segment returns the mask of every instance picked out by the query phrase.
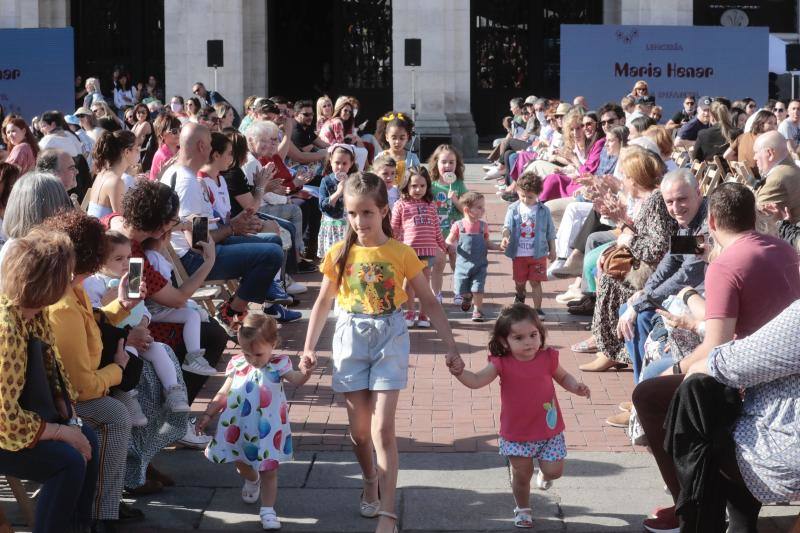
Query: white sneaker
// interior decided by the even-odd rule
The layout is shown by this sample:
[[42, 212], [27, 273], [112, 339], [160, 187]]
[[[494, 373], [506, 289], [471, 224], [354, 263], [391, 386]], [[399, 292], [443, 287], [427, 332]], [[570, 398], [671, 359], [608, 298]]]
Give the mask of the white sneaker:
[[260, 517], [262, 525], [263, 530], [278, 530], [281, 528], [281, 524], [277, 517], [276, 513], [272, 508], [268, 508], [262, 507], [260, 511]]
[[209, 364], [207, 360], [203, 356], [206, 350], [202, 349], [195, 352], [191, 352], [187, 354], [181, 368], [187, 372], [205, 376], [213, 376], [217, 374], [216, 369]]
[[245, 503], [255, 503], [259, 499], [261, 486], [261, 480], [260, 475], [256, 481], [252, 481], [245, 479], [243, 485], [241, 493], [242, 499]]
[[536, 486], [541, 490], [548, 490], [552, 485], [552, 480], [545, 480], [541, 470], [538, 470], [536, 478]]
[[292, 280], [290, 284], [289, 279], [287, 279], [286, 283], [286, 287], [285, 291], [290, 295], [298, 295], [307, 292], [307, 286], [301, 283]]
[[485, 171], [489, 171], [495, 168], [499, 165], [497, 162], [494, 162], [483, 166], [482, 169]]
[[187, 422], [187, 429], [185, 435], [180, 439], [177, 442], [183, 446], [196, 449], [203, 449], [212, 441], [212, 437], [204, 434], [198, 435], [195, 430], [194, 421], [190, 418]]
[[187, 393], [185, 388], [179, 384], [175, 384], [165, 391], [165, 404], [168, 409], [173, 412], [190, 412], [190, 407], [187, 401]]
[[463, 301], [463, 296], [460, 294], [456, 294], [453, 299], [454, 306], [455, 305], [460, 306]]
[[559, 268], [562, 268], [566, 262], [566, 259], [557, 258], [553, 263], [551, 263], [547, 270], [547, 275], [549, 280], [552, 276], [552, 270]]
[[487, 181], [495, 180], [503, 176], [503, 172], [501, 171], [499, 166], [495, 167], [487, 172], [483, 179]]
[[134, 427], [144, 427], [149, 421], [142, 411], [141, 406], [137, 399], [138, 394], [138, 390], [126, 391], [116, 389], [112, 391], [111, 396], [122, 402], [125, 407], [129, 412], [131, 420], [131, 425]]

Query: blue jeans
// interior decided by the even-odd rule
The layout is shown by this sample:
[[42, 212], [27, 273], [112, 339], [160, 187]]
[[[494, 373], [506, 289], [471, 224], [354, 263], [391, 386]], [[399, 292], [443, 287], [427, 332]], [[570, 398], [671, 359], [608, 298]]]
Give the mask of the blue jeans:
[[[283, 264], [283, 254], [280, 237], [275, 234], [261, 234], [246, 236], [232, 236], [216, 246], [216, 259], [207, 279], [236, 279], [240, 281], [237, 296], [248, 302], [263, 303], [272, 282]], [[190, 276], [199, 269], [203, 262], [202, 255], [190, 249], [180, 260]]]
[[676, 361], [667, 353], [663, 355], [661, 359], [656, 360], [648, 364], [641, 373], [640, 381], [644, 381], [661, 375], [664, 371], [673, 366]]
[[92, 447], [92, 458], [87, 463], [77, 450], [65, 442], [50, 440], [39, 441], [36, 446], [15, 452], [0, 450], [0, 473], [27, 480], [43, 483], [36, 508], [34, 533], [62, 532], [68, 529], [68, 524], [91, 525], [92, 505], [98, 473], [99, 451], [96, 435], [92, 429], [84, 424], [82, 431]]
[[[285, 257], [286, 263], [286, 273], [293, 274], [297, 273], [297, 265], [298, 245], [295, 241], [296, 229], [295, 225], [289, 221], [266, 213], [259, 213], [256, 215], [263, 220], [271, 220], [277, 223], [282, 228], [289, 232], [291, 236], [292, 246], [287, 252]], [[299, 245], [302, 246], [302, 238]], [[300, 252], [302, 254], [302, 248]]]
[[[651, 310], [647, 310], [637, 314], [634, 332], [634, 338], [630, 341], [626, 340], [624, 343], [632, 362], [635, 383], [639, 383], [640, 379], [640, 374], [643, 364], [645, 353], [644, 344], [650, 332], [653, 328], [653, 319], [655, 312]], [[619, 310], [619, 316], [622, 316], [629, 306], [623, 303]]]

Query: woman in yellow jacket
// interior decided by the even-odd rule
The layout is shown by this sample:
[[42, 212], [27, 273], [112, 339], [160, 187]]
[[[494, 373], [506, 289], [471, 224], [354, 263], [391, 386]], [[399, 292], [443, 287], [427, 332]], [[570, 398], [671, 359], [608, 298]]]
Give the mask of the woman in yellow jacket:
[[71, 241], [62, 233], [34, 229], [30, 234], [7, 244], [2, 269], [3, 286], [0, 292], [0, 367], [3, 378], [0, 382], [0, 473], [43, 483], [37, 504], [34, 533], [82, 530], [89, 526], [98, 468], [98, 448], [95, 433], [76, 416], [72, 402], [75, 394], [54, 344], [51, 328], [43, 309], [57, 300], [67, 289], [75, 260]]
[[[76, 411], [83, 420], [97, 432], [100, 451], [100, 476], [97, 482], [93, 513], [95, 519], [102, 522], [112, 522], [139, 519], [143, 518], [143, 513], [121, 502], [127, 456], [131, 432], [131, 419], [128, 410], [122, 402], [109, 396], [110, 388], [120, 384], [129, 358], [121, 340], [114, 356], [114, 362], [100, 367], [102, 348], [101, 331], [95, 320], [93, 309], [82, 285], [84, 279], [98, 270], [105, 260], [107, 248], [104, 228], [99, 220], [80, 211], [63, 212], [44, 221], [43, 227], [50, 230], [61, 231], [68, 235], [74, 246], [76, 259], [74, 277], [63, 298], [48, 308], [48, 316], [52, 325], [55, 341], [70, 380], [77, 392]], [[138, 301], [126, 299], [127, 280], [123, 277], [118, 298], [101, 309], [111, 324], [120, 323]]]

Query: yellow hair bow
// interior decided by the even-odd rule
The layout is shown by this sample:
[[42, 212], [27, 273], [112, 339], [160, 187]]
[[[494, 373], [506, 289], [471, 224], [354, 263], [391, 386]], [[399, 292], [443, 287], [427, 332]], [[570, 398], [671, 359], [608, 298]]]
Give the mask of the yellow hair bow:
[[383, 121], [387, 122], [391, 121], [395, 119], [402, 120], [406, 120], [406, 118], [404, 114], [399, 112], [395, 115], [396, 114], [391, 114], [387, 116], [383, 116], [382, 119]]

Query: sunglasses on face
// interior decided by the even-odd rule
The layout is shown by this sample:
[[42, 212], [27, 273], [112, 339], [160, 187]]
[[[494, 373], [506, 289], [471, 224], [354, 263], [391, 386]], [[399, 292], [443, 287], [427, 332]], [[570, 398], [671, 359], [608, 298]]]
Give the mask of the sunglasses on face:
[[616, 123], [617, 121], [617, 119], [611, 119], [607, 120], [601, 120], [600, 123], [601, 126], [604, 127], [608, 125], [612, 125]]
[[167, 133], [174, 135], [178, 135], [180, 131], [179, 128], [169, 128], [171, 129], [167, 130]]
[[773, 109], [774, 114], [775, 113], [782, 113], [786, 112], [786, 109], [784, 108], [779, 108], [777, 107]]

